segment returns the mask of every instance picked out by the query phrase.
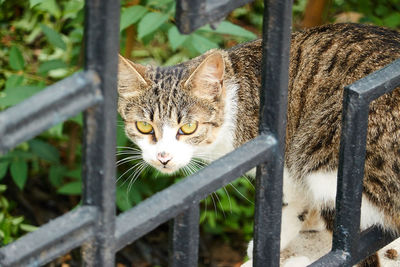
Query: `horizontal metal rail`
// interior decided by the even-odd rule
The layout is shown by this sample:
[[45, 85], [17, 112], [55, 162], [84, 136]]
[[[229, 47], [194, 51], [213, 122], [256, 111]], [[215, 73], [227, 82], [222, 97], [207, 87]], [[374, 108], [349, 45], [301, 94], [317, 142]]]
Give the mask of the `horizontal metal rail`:
[[370, 255], [376, 251], [377, 251], [388, 244], [393, 241], [396, 237], [390, 233], [386, 232], [381, 229], [377, 227], [373, 227], [364, 231], [360, 234], [359, 245], [357, 252], [357, 255], [352, 256], [352, 260], [348, 265], [354, 265]]
[[386, 93], [393, 91], [395, 88], [400, 86], [400, 59], [398, 59], [381, 69], [372, 73], [348, 86], [346, 90], [352, 91], [356, 94], [366, 102], [370, 103], [370, 102]]
[[163, 223], [183, 212], [188, 208], [203, 199], [216, 190], [228, 184], [257, 165], [268, 160], [273, 156], [272, 152], [276, 145], [276, 140], [270, 135], [261, 135], [227, 155], [209, 165], [209, 166], [160, 192], [142, 202], [137, 206], [126, 212], [118, 216], [116, 224], [116, 232], [115, 236], [116, 246], [116, 251], [131, 243]]
[[101, 101], [103, 96], [98, 88], [100, 80], [95, 72], [91, 71], [87, 71], [75, 74], [65, 79], [50, 86], [26, 100], [0, 113], [0, 154], [4, 153], [13, 148], [20, 143], [30, 139], [45, 130], [77, 114], [81, 111]]
[[83, 206], [64, 215], [57, 218], [42, 226], [37, 230], [24, 236], [16, 241], [0, 249], [0, 266], [4, 267], [27, 266], [38, 266], [43, 265], [77, 247], [94, 236], [95, 225], [98, 215], [97, 208], [92, 206]]
[[243, 5], [255, 1], [253, 0], [226, 0], [212, 1], [208, 0], [204, 1], [182, 0], [178, 0], [176, 8], [176, 16], [177, 26], [182, 33], [187, 34], [191, 33], [198, 28], [206, 24], [210, 23], [214, 23], [220, 21], [226, 17], [231, 11]]
[[377, 227], [372, 227], [360, 233], [359, 245], [356, 253], [350, 258], [348, 253], [340, 249], [336, 250], [333, 250], [319, 259], [319, 260], [310, 265], [310, 267], [343, 266], [352, 266], [356, 264], [367, 257], [393, 241], [396, 237], [385, 231]]

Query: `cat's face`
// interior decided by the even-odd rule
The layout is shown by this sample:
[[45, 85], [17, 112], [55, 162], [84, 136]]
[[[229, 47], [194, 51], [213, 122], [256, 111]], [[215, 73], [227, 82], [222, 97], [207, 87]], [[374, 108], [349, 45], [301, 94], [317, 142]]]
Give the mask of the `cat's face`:
[[143, 160], [164, 173], [173, 173], [186, 166], [192, 161], [194, 157], [208, 159], [204, 152], [207, 146], [212, 146], [223, 123], [224, 111], [224, 99], [225, 89], [223, 84], [224, 62], [220, 53], [216, 52], [195, 66], [180, 66], [160, 68], [142, 66], [131, 62], [120, 56], [119, 63], [119, 80], [118, 87], [119, 97], [118, 110], [124, 121], [126, 135], [141, 148]]

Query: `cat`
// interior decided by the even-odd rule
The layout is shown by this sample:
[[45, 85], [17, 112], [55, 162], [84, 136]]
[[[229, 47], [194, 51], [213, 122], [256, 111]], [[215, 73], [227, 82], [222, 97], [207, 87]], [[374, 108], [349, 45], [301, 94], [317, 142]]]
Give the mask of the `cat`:
[[[189, 61], [170, 67], [142, 66], [120, 56], [119, 61], [118, 91], [119, 95], [118, 110], [125, 123], [125, 134], [141, 148], [143, 160], [161, 172], [170, 174], [188, 166], [196, 157], [211, 162], [258, 135], [259, 93], [261, 81], [261, 40], [255, 40], [226, 50], [218, 49], [211, 50]], [[383, 67], [400, 57], [400, 32], [375, 26], [356, 24], [331, 24], [293, 33], [291, 39], [284, 177], [281, 246], [282, 250], [294, 239], [307, 221], [307, 210], [317, 210], [330, 226], [333, 217], [323, 214], [332, 214], [335, 204], [343, 88], [361, 78]], [[381, 97], [371, 103], [370, 110], [361, 215], [361, 230], [376, 224], [397, 234], [400, 228], [400, 143], [400, 87], [391, 93]], [[303, 257], [297, 267], [308, 263]], [[377, 260], [372, 260], [370, 266], [378, 265]]]

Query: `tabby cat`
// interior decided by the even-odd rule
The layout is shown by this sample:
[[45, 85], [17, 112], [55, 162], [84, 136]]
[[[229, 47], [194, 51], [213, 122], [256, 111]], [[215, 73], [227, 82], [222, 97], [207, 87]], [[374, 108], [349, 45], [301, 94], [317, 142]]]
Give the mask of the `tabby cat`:
[[[256, 40], [225, 50], [215, 49], [184, 63], [170, 67], [141, 66], [120, 56], [119, 65], [119, 99], [118, 110], [125, 123], [126, 135], [141, 148], [144, 161], [164, 173], [173, 173], [186, 166], [196, 158], [212, 161], [255, 137], [258, 133], [259, 97], [261, 66], [261, 40]], [[307, 220], [306, 211], [312, 209], [325, 214], [334, 209], [335, 202], [343, 88], [400, 57], [400, 34], [395, 31], [374, 26], [354, 24], [332, 24], [294, 33], [291, 40], [284, 180], [284, 202], [281, 241], [282, 250], [298, 234]], [[361, 228], [365, 229], [373, 225], [378, 225], [390, 231], [399, 232], [400, 226], [400, 87], [393, 92], [383, 96], [373, 102], [370, 108], [366, 161], [361, 213]]]

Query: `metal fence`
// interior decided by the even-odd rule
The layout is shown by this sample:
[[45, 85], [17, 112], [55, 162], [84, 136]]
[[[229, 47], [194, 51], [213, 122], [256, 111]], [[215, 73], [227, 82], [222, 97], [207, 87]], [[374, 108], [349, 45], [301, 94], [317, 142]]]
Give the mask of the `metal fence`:
[[[198, 257], [199, 224], [199, 202], [213, 192], [257, 166], [255, 220], [255, 250], [254, 266], [279, 266], [279, 245], [282, 198], [282, 178], [283, 168], [291, 18], [291, 0], [265, 0], [263, 42], [260, 135], [256, 138], [188, 178], [158, 193], [116, 218], [115, 201], [115, 158], [117, 85], [117, 55], [119, 47], [119, 1], [109, 0], [87, 0], [85, 8], [85, 70], [53, 85], [29, 99], [0, 113], [0, 154], [5, 152], [54, 125], [84, 110], [84, 158], [83, 169], [84, 185], [82, 206], [44, 225], [37, 230], [0, 249], [0, 266], [40, 266], [81, 245], [84, 264], [88, 266], [114, 266], [116, 252], [168, 220], [173, 219], [171, 239], [170, 266], [196, 266]], [[373, 228], [359, 234], [359, 222], [368, 110], [368, 104], [374, 99], [400, 85], [400, 60], [389, 66], [345, 88], [344, 115], [341, 145], [337, 205], [337, 217], [332, 251], [311, 266], [350, 266], [388, 243], [394, 238]], [[189, 32], [204, 24], [217, 22], [235, 7], [251, 1], [247, 0], [223, 1], [201, 0], [177, 0], [177, 22], [181, 31]]]

